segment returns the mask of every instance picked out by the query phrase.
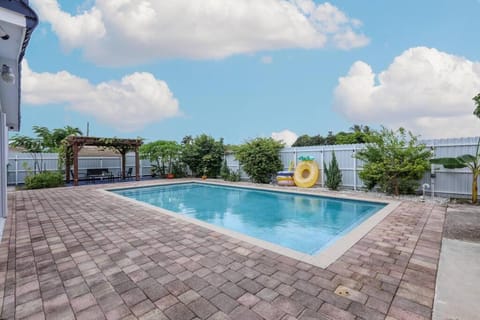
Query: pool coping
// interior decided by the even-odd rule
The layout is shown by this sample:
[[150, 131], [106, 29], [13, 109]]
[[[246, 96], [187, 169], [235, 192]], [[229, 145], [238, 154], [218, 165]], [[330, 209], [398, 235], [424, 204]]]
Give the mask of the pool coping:
[[[190, 180], [183, 180], [181, 181], [160, 181], [154, 184], [149, 184], [144, 186], [114, 187], [110, 187], [103, 189], [97, 189], [98, 191], [151, 209], [174, 218], [203, 227], [208, 229], [254, 245], [274, 252], [291, 258], [323, 268], [327, 268], [332, 263], [342, 256], [343, 254], [372, 230], [379, 223], [401, 204], [401, 201], [383, 199], [379, 200], [373, 199], [367, 199], [344, 194], [334, 195], [318, 190], [312, 191], [296, 188], [291, 188], [284, 190], [278, 187], [238, 184], [218, 181], [212, 182], [208, 181]], [[241, 188], [262, 190], [265, 191], [278, 191], [278, 192], [320, 196], [336, 199], [356, 200], [360, 201], [382, 203], [387, 205], [355, 227], [346, 234], [339, 237], [331, 244], [316, 255], [311, 255], [294, 250], [243, 234], [239, 232], [218, 226], [185, 216], [179, 214], [175, 212], [140, 201], [122, 196], [111, 191], [127, 189], [150, 187], [165, 185], [185, 184], [188, 183], [195, 183], [212, 185], [233, 186]]]

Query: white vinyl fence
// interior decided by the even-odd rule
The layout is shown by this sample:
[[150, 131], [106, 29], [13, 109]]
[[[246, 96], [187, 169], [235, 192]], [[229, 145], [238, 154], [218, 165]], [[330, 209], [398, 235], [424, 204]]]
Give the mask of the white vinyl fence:
[[[8, 157], [7, 173], [8, 181], [7, 179], [9, 185], [16, 185], [23, 184], [25, 178], [29, 172], [33, 172], [35, 167], [41, 167], [42, 170], [51, 171], [58, 171], [58, 154], [52, 153], [37, 154], [33, 155], [28, 153], [10, 153]], [[86, 176], [87, 169], [98, 168], [102, 168], [107, 169], [118, 176], [121, 171], [121, 159], [119, 155], [118, 157], [79, 157], [79, 177]], [[147, 160], [140, 160], [140, 176], [149, 176], [151, 173], [151, 163]], [[135, 173], [135, 153], [128, 153], [126, 156], [126, 170], [131, 167]], [[35, 161], [34, 156], [36, 159], [37, 166], [35, 166]]]
[[[299, 156], [310, 156], [315, 158], [322, 172], [317, 184], [324, 186], [323, 163], [329, 164], [334, 150], [343, 176], [342, 187], [357, 190], [362, 189], [364, 185], [358, 174], [362, 169], [363, 162], [354, 157], [355, 153], [364, 147], [363, 143], [352, 145], [334, 145], [284, 148], [280, 154], [285, 171], [292, 160], [296, 166]], [[426, 172], [420, 185], [426, 183], [431, 186], [427, 190], [428, 194], [434, 189], [435, 195], [452, 196], [467, 196], [471, 194], [472, 173], [467, 169], [447, 170], [440, 166], [436, 166], [433, 171], [436, 179], [431, 178], [431, 172]], [[466, 154], [475, 154], [479, 137], [469, 138], [426, 140], [420, 141], [433, 151], [434, 157], [454, 157]], [[22, 184], [29, 170], [32, 171], [34, 167], [34, 160], [31, 154], [25, 153], [10, 153], [8, 161], [8, 185], [15, 185]], [[111, 172], [116, 173], [121, 171], [121, 157], [80, 157], [79, 162], [79, 170], [80, 176], [85, 175], [88, 168], [107, 168]], [[37, 160], [41, 163], [42, 169], [52, 171], [58, 170], [58, 154], [36, 154]], [[229, 168], [236, 171], [240, 170], [242, 180], [250, 179], [241, 169], [238, 162], [233, 154], [227, 154], [226, 159]], [[151, 167], [149, 160], [140, 160], [140, 176], [149, 176]], [[126, 169], [131, 167], [135, 169], [135, 157], [133, 153], [128, 153]]]
[[[321, 173], [317, 184], [324, 187], [323, 163], [329, 164], [331, 160], [333, 151], [334, 151], [342, 173], [342, 187], [357, 190], [364, 188], [364, 185], [358, 174], [362, 169], [363, 162], [355, 158], [355, 153], [364, 148], [364, 144], [355, 144], [351, 145], [336, 145], [316, 146], [284, 148], [280, 153], [281, 158], [285, 171], [292, 160], [296, 166], [299, 156], [310, 156], [315, 158], [321, 170]], [[461, 169], [449, 170], [437, 165], [433, 167], [431, 172], [426, 172], [420, 183], [420, 186], [426, 183], [431, 187], [426, 189], [428, 194], [433, 191], [436, 195], [447, 196], [467, 196], [471, 194], [471, 189], [472, 175], [469, 169]], [[454, 157], [466, 154], [475, 154], [479, 137], [472, 137], [470, 138], [424, 140], [420, 141], [433, 151], [433, 157]], [[250, 178], [242, 171], [238, 162], [233, 154], [227, 154], [227, 164], [229, 168], [236, 171], [240, 170], [242, 179]]]

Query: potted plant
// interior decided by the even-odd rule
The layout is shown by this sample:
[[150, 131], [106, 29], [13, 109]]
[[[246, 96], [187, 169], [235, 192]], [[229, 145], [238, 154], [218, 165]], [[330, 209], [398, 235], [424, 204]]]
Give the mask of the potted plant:
[[174, 174], [172, 173], [168, 173], [167, 175], [167, 179], [173, 179], [174, 178]]
[[207, 178], [207, 167], [204, 167], [203, 171], [202, 180], [206, 180]]

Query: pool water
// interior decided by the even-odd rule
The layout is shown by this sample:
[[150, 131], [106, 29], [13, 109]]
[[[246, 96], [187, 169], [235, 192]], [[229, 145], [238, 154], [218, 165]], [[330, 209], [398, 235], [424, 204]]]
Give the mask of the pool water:
[[172, 211], [179, 214], [196, 219], [304, 253], [314, 255], [351, 230], [379, 210], [383, 208], [386, 204], [353, 200], [348, 200], [292, 193], [270, 191], [196, 183], [188, 183], [115, 190], [111, 190], [114, 193]]

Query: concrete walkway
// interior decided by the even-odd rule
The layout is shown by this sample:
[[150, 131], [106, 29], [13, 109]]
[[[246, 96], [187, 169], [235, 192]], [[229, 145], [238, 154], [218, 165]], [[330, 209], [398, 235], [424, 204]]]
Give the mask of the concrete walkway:
[[449, 239], [444, 239], [442, 245], [437, 281], [435, 303], [433, 315], [434, 320], [454, 319], [461, 320], [475, 319], [480, 317], [480, 305], [479, 301], [480, 293], [480, 243], [475, 243]]
[[480, 207], [469, 205], [450, 205], [447, 211], [444, 236], [442, 243], [441, 253], [437, 276], [436, 292], [434, 305], [433, 318], [435, 320], [453, 319], [458, 320], [463, 320], [478, 319], [480, 316], [480, 305], [479, 301], [480, 293]]

